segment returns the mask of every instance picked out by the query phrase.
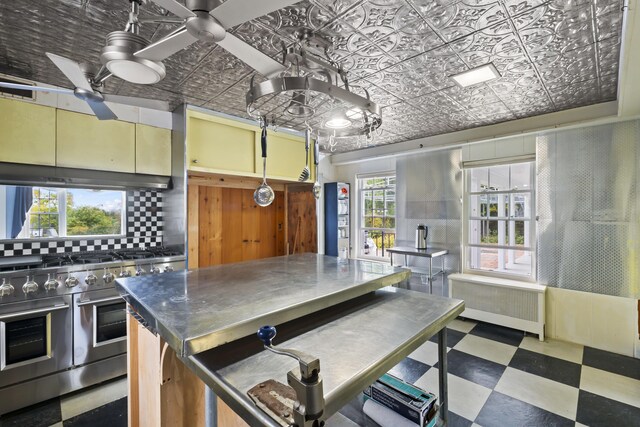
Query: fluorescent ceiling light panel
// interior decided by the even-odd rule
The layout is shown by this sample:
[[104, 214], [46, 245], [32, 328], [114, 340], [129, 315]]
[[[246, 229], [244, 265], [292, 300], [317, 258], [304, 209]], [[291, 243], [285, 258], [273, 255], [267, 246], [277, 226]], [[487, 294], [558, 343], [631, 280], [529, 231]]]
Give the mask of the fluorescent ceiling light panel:
[[451, 76], [454, 81], [461, 87], [465, 88], [474, 85], [499, 78], [501, 76], [496, 68], [492, 63], [489, 63], [470, 70]]

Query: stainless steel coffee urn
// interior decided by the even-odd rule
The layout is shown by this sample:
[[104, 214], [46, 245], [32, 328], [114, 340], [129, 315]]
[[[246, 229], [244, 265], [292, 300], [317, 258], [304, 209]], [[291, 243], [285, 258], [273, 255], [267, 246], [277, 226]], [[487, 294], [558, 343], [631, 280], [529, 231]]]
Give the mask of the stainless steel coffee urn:
[[419, 224], [416, 231], [415, 243], [415, 247], [418, 249], [426, 249], [427, 247], [427, 240], [428, 230], [427, 226], [423, 224]]

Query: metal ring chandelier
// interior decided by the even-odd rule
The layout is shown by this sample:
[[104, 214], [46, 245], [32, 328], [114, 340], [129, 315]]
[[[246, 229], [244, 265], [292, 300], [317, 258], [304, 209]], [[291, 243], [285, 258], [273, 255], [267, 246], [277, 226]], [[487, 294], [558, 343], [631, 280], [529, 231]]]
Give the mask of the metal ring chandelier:
[[[280, 75], [259, 83], [254, 83], [255, 75], [252, 79], [246, 97], [247, 113], [254, 118], [271, 117], [271, 122], [279, 126], [295, 128], [312, 127], [319, 137], [331, 137], [336, 138], [362, 136], [370, 137], [382, 124], [381, 108], [371, 99], [365, 88], [359, 88], [364, 96], [353, 92], [350, 88], [344, 71], [336, 66], [308, 53], [299, 45], [288, 49], [284, 59], [290, 64], [287, 70]], [[301, 42], [317, 41], [319, 36], [303, 34]]]

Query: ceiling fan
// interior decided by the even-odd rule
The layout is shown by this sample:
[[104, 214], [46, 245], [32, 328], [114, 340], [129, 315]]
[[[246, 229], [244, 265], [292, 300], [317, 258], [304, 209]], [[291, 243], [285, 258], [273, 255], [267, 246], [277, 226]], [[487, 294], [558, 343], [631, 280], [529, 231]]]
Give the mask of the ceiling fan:
[[49, 58], [74, 85], [73, 89], [43, 87], [5, 82], [0, 82], [0, 87], [31, 91], [39, 91], [73, 95], [86, 102], [99, 120], [106, 120], [117, 119], [115, 113], [104, 102], [111, 102], [146, 108], [169, 111], [169, 104], [163, 101], [117, 95], [103, 94], [104, 82], [111, 74], [97, 73], [103, 77], [96, 78], [88, 65], [79, 63], [64, 57], [50, 53], [45, 53]]
[[152, 61], [161, 61], [199, 40], [214, 42], [266, 77], [271, 77], [286, 69], [283, 65], [233, 35], [228, 33], [227, 29], [272, 12], [298, 2], [300, 0], [228, 0], [221, 4], [219, 0], [185, 0], [185, 6], [174, 0], [150, 0], [183, 20], [183, 25], [165, 37], [134, 53], [135, 57]]

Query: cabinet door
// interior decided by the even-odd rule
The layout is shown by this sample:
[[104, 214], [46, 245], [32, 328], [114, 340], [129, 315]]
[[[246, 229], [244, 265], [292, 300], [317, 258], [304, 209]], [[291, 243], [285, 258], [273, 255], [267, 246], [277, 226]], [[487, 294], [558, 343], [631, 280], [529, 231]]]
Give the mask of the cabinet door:
[[31, 103], [16, 100], [0, 99], [0, 162], [6, 162], [45, 165], [55, 165], [55, 130], [56, 112], [55, 108], [36, 105]]
[[58, 109], [57, 116], [57, 157], [56, 166], [64, 167], [135, 173], [135, 124], [126, 122], [113, 120], [99, 120], [94, 116], [66, 111]]
[[167, 129], [159, 128], [146, 125], [136, 124], [136, 154], [135, 159], [136, 169], [136, 173], [171, 176], [171, 131]]
[[[273, 178], [293, 181], [297, 181], [298, 178], [305, 165], [305, 148], [304, 139], [287, 134], [270, 131], [268, 132], [267, 157], [267, 175]], [[259, 174], [262, 174], [262, 163], [259, 134], [257, 134], [256, 142], [257, 150], [256, 162], [257, 164], [256, 169]], [[310, 157], [309, 169], [313, 171], [312, 155]]]
[[190, 111], [187, 121], [187, 136], [188, 168], [192, 170], [206, 171], [226, 171], [241, 174], [252, 174], [256, 173], [254, 164], [255, 148], [255, 127], [243, 123]]

